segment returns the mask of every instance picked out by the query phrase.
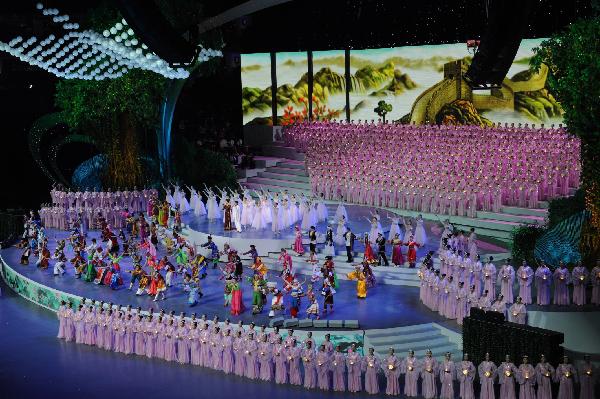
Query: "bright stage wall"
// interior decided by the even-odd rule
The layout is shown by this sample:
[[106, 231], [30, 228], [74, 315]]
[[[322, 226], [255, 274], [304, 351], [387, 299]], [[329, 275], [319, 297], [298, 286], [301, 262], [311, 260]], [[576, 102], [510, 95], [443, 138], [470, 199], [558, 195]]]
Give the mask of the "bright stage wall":
[[[356, 120], [379, 119], [374, 109], [381, 100], [392, 105], [393, 109], [387, 116], [387, 120], [400, 121], [489, 124], [494, 122], [550, 124], [562, 122], [562, 110], [558, 102], [545, 87], [546, 75], [544, 70], [536, 74], [529, 70], [529, 61], [533, 54], [533, 49], [544, 39], [523, 39], [514, 61], [500, 89], [491, 92], [471, 91], [463, 80], [456, 83], [459, 70], [466, 71], [472, 59], [464, 43], [357, 50], [349, 51], [349, 70], [346, 69], [346, 54], [344, 50], [312, 51], [313, 76], [309, 76], [308, 52], [276, 53], [277, 124], [286, 124], [307, 116], [311, 100], [314, 119], [346, 119], [346, 105], [350, 108], [350, 118]], [[270, 53], [242, 54], [242, 103], [244, 124], [272, 124]], [[312, 97], [308, 98], [309, 86], [312, 81]], [[346, 104], [346, 90], [349, 95], [349, 103]], [[350, 76], [348, 86], [346, 72]]]

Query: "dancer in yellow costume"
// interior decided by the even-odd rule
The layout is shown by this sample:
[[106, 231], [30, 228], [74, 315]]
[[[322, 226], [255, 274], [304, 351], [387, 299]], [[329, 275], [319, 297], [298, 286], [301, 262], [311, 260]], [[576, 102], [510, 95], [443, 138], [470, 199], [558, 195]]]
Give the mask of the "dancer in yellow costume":
[[355, 265], [355, 271], [351, 272], [347, 276], [349, 280], [357, 280], [357, 285], [356, 289], [357, 291], [357, 296], [359, 299], [363, 299], [367, 297], [367, 289], [366, 276], [362, 269], [362, 265]]

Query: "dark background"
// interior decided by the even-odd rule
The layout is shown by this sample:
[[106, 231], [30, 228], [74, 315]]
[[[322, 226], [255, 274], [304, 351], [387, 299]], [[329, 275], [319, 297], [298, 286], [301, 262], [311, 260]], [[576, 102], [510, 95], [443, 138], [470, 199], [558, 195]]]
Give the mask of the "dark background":
[[[173, 135], [183, 134], [193, 140], [210, 140], [214, 136], [241, 137], [242, 117], [240, 103], [241, 86], [238, 54], [255, 52], [373, 48], [459, 42], [478, 37], [483, 33], [486, 20], [485, 0], [460, 0], [444, 2], [431, 0], [410, 1], [378, 0], [296, 0], [273, 7], [229, 23], [219, 29], [225, 45], [223, 59], [217, 69], [209, 74], [201, 69], [186, 84], [178, 103], [174, 119]], [[55, 111], [53, 96], [56, 77], [0, 52], [0, 115], [2, 138], [1, 152], [3, 183], [0, 193], [0, 210], [8, 208], [34, 208], [49, 199], [50, 182], [32, 160], [27, 143], [27, 134], [34, 120], [49, 112]], [[0, 4], [0, 40], [7, 42], [18, 35], [44, 37], [55, 30], [54, 25], [35, 8], [36, 1], [26, 0]], [[526, 37], [547, 37], [572, 21], [589, 14], [590, 2], [581, 0], [569, 1], [540, 0], [532, 14]], [[75, 144], [65, 147], [59, 155], [59, 165], [68, 177], [75, 167], [96, 153], [92, 147]], [[43, 1], [44, 6], [57, 8], [64, 14], [69, 14], [72, 21], [82, 21], [87, 11], [102, 2], [98, 0], [74, 1]], [[197, 1], [202, 16], [214, 16], [245, 1], [220, 0], [216, 1]], [[180, 32], [196, 38], [194, 26], [176, 26]]]

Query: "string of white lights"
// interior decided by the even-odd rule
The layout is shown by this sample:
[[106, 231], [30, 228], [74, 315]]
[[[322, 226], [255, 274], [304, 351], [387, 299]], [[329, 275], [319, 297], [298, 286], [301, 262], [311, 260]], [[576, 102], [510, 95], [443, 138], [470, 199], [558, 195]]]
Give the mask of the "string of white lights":
[[[7, 43], [0, 42], [0, 51], [4, 51], [28, 63], [39, 67], [59, 77], [69, 79], [99, 80], [119, 78], [132, 69], [140, 69], [152, 71], [170, 79], [186, 79], [190, 74], [185, 68], [172, 68], [162, 59], [148, 49], [135, 35], [124, 19], [100, 34], [91, 30], [77, 31], [79, 24], [71, 21], [69, 15], [61, 15], [58, 9], [45, 7], [40, 2], [35, 7], [46, 16], [51, 16], [54, 23], [60, 24], [68, 33], [58, 38], [52, 34], [40, 41], [35, 36], [25, 39], [19, 35]], [[204, 62], [214, 57], [222, 57], [222, 51], [200, 47], [198, 62]]]

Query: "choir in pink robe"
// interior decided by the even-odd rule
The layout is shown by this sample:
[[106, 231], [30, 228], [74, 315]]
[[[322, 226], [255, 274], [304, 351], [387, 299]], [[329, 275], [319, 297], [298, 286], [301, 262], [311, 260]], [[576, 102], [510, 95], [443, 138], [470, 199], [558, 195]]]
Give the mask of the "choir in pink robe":
[[438, 368], [437, 362], [434, 358], [430, 357], [426, 357], [422, 360], [421, 367], [421, 372], [422, 386], [421, 393], [425, 399], [432, 399], [437, 397], [437, 392], [436, 375]]
[[346, 390], [345, 375], [346, 364], [346, 360], [345, 355], [341, 352], [335, 352], [332, 357], [332, 360], [330, 365], [332, 373], [333, 387], [334, 391], [342, 392]]
[[[215, 328], [211, 334], [209, 342], [210, 346], [210, 367], [216, 370], [222, 370], [223, 364], [223, 353], [222, 338], [223, 338], [219, 329]], [[258, 377], [258, 374], [255, 376]]]
[[535, 370], [531, 364], [520, 364], [517, 375], [517, 381], [519, 385], [519, 399], [536, 399], [534, 387], [536, 378]]
[[186, 364], [190, 362], [190, 352], [189, 354], [190, 341], [188, 335], [188, 328], [184, 325], [179, 326], [176, 331], [177, 347], [177, 362], [181, 364]]
[[378, 358], [374, 355], [366, 355], [363, 360], [363, 370], [365, 373], [365, 390], [370, 394], [378, 394], [380, 390], [377, 377], [377, 373], [380, 367], [380, 362]]
[[494, 384], [494, 380], [497, 374], [497, 367], [493, 362], [484, 360], [478, 367], [478, 373], [481, 387], [480, 388], [480, 399], [495, 399]]
[[573, 292], [573, 303], [576, 305], [585, 305], [587, 300], [586, 295], [586, 291], [588, 280], [589, 275], [587, 269], [579, 265], [574, 268], [572, 272]]
[[319, 389], [327, 391], [330, 389], [330, 385], [329, 370], [330, 368], [329, 363], [330, 357], [327, 352], [321, 350], [316, 353], [315, 360], [315, 364], [317, 376], [317, 384]]
[[66, 331], [67, 327], [66, 310], [67, 310], [65, 305], [61, 305], [58, 310], [57, 312], [57, 316], [59, 321], [59, 328], [57, 338], [64, 339], [67, 335]]
[[311, 389], [316, 388], [317, 384], [317, 378], [315, 364], [315, 355], [312, 347], [304, 349], [301, 353], [304, 370], [304, 380], [303, 387]]
[[560, 267], [555, 270], [553, 274], [554, 286], [554, 296], [553, 300], [554, 304], [559, 305], [569, 305], [570, 303], [568, 284], [570, 283], [570, 273], [566, 267]]
[[546, 362], [541, 362], [536, 365], [535, 370], [536, 374], [537, 394], [537, 399], [552, 399], [552, 381], [554, 377], [554, 370], [553, 366]]
[[91, 309], [84, 317], [84, 343], [88, 345], [96, 345], [96, 316]]
[[227, 374], [233, 373], [234, 369], [233, 346], [233, 338], [228, 334], [222, 338], [221, 343], [223, 354], [222, 353], [223, 365], [223, 371]]
[[115, 332], [115, 336], [114, 351], [122, 353], [124, 352], [125, 344], [125, 338], [126, 330], [125, 321], [121, 314], [113, 323], [113, 329]]
[[498, 368], [497, 373], [498, 377], [498, 381], [500, 385], [500, 399], [515, 399], [515, 375], [517, 372], [517, 370], [513, 363], [509, 362], [503, 362]]
[[279, 343], [275, 344], [273, 351], [274, 358], [275, 374], [275, 382], [279, 384], [284, 384], [288, 383], [288, 372], [286, 356], [286, 349], [283, 343]]
[[584, 361], [579, 367], [578, 375], [580, 386], [580, 392], [579, 399], [591, 399], [595, 398], [594, 391], [595, 380], [595, 376], [597, 371], [595, 367], [589, 361]]
[[253, 335], [249, 335], [245, 343], [245, 362], [246, 366], [245, 371], [245, 375], [247, 378], [256, 379], [258, 378], [260, 374], [259, 365], [257, 357], [257, 353], [258, 347], [257, 343], [254, 339]]
[[440, 393], [440, 399], [454, 399], [454, 381], [456, 378], [456, 372], [454, 362], [451, 360], [445, 360], [439, 364], [439, 377], [441, 386]]
[[160, 359], [164, 359], [165, 357], [166, 337], [164, 333], [166, 326], [162, 319], [160, 317], [156, 323], [154, 327], [154, 333], [156, 337], [155, 353], [155, 357]]
[[145, 355], [145, 345], [146, 333], [145, 329], [144, 322], [141, 318], [137, 318], [139, 319], [133, 321], [133, 330], [135, 334], [134, 337], [134, 351], [136, 355]]
[[358, 392], [362, 391], [361, 369], [362, 365], [362, 360], [360, 355], [356, 352], [352, 352], [347, 354], [346, 362], [348, 373], [348, 391], [353, 392]]
[[550, 293], [551, 291], [552, 273], [548, 267], [544, 265], [537, 268], [535, 273], [536, 291], [536, 303], [539, 305], [549, 305], [551, 301], [551, 297]]
[[65, 319], [66, 328], [65, 329], [65, 337], [64, 337], [67, 342], [70, 342], [75, 340], [75, 327], [73, 319], [75, 314], [72, 309], [73, 308], [68, 307], [65, 311], [64, 315]]
[[559, 383], [559, 389], [557, 399], [574, 399], [574, 380], [576, 383], [577, 375], [575, 369], [571, 364], [561, 363], [556, 369], [554, 378], [555, 382]]
[[504, 264], [498, 272], [498, 281], [501, 287], [501, 293], [504, 297], [506, 303], [514, 303], [513, 290], [513, 284], [515, 275], [514, 268], [509, 264]]
[[234, 340], [233, 344], [234, 364], [235, 362], [234, 369], [234, 374], [238, 376], [245, 376], [245, 343], [244, 338], [239, 334]]
[[259, 351], [259, 355], [260, 371], [259, 378], [264, 381], [269, 381], [273, 378], [274, 372], [273, 373], [272, 352], [272, 347], [267, 341], [259, 343], [258, 347]]
[[476, 374], [476, 369], [472, 362], [466, 360], [462, 360], [459, 365], [459, 369], [457, 371], [457, 378], [460, 383], [460, 390], [459, 395], [460, 399], [475, 399], [473, 384], [474, 379]]
[[600, 305], [600, 266], [597, 266], [592, 269], [590, 275], [592, 286], [592, 292], [591, 303], [595, 305]]
[[172, 361], [176, 360], [177, 354], [177, 338], [176, 340], [177, 328], [172, 324], [172, 320], [170, 320], [168, 325], [165, 329], [164, 334], [166, 338], [165, 340], [165, 344], [164, 359], [168, 361]]
[[198, 330], [197, 326], [193, 326], [189, 332], [188, 337], [190, 341], [190, 363], [197, 366], [201, 364], [200, 345], [199, 336], [200, 338], [200, 330]]
[[532, 269], [527, 265], [523, 265], [518, 269], [517, 273], [517, 277], [519, 284], [519, 295], [522, 299], [522, 302], [527, 305], [532, 303], [531, 286], [533, 279], [534, 274]]
[[382, 363], [382, 368], [387, 381], [386, 388], [386, 395], [399, 395], [400, 393], [399, 383], [400, 369], [400, 362], [395, 355], [389, 355]]
[[300, 364], [302, 355], [300, 347], [295, 346], [287, 349], [286, 354], [287, 361], [289, 368], [289, 380], [290, 384], [297, 385], [302, 385], [302, 378]]
[[404, 394], [408, 397], [417, 397], [417, 383], [420, 373], [418, 360], [413, 356], [408, 356], [402, 361], [401, 368], [401, 372], [405, 374], [404, 383]]

